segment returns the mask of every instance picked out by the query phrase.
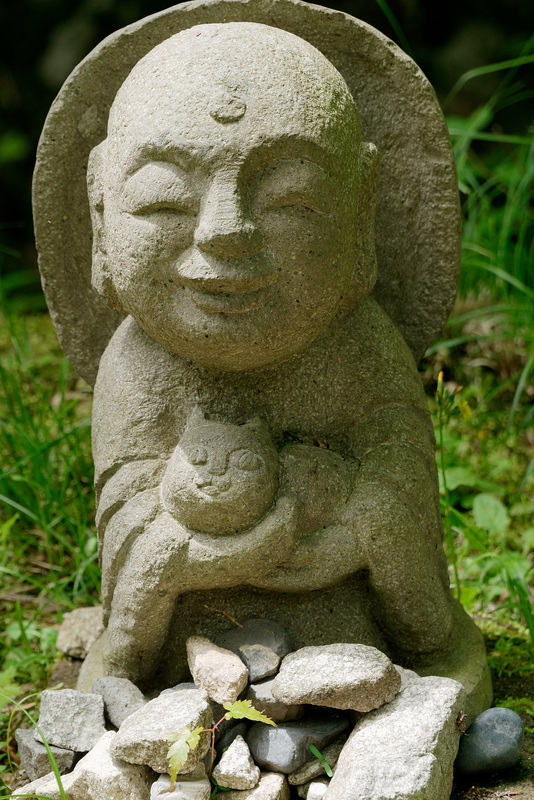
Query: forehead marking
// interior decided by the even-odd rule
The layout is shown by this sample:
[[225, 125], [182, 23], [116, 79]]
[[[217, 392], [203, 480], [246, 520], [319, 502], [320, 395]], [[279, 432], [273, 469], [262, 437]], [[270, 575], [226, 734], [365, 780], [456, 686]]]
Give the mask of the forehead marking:
[[224, 87], [217, 92], [211, 101], [209, 111], [211, 117], [219, 123], [224, 124], [237, 121], [243, 117], [247, 108], [246, 103], [236, 90], [229, 87]]

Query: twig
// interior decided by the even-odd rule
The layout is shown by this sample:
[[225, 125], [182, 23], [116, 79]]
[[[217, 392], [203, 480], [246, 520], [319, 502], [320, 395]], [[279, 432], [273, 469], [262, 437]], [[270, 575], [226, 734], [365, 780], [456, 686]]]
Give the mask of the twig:
[[244, 626], [240, 623], [224, 609], [224, 601], [222, 609], [217, 609], [204, 604], [204, 606], [206, 609], [216, 613], [218, 613], [226, 617], [236, 625], [241, 628]]

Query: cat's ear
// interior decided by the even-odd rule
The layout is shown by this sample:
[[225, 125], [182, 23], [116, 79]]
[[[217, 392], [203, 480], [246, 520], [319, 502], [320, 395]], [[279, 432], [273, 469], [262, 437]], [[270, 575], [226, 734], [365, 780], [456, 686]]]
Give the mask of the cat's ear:
[[187, 419], [186, 425], [186, 429], [193, 428], [206, 423], [206, 415], [199, 406], [195, 406], [191, 412]]

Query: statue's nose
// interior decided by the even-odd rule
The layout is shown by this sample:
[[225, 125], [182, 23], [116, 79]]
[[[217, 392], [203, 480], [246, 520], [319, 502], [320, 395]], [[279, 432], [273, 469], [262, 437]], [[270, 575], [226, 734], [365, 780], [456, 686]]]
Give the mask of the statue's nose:
[[195, 243], [199, 249], [206, 253], [226, 258], [241, 258], [253, 256], [262, 246], [262, 234], [252, 221], [248, 218], [244, 207], [244, 203], [236, 181], [223, 176], [214, 180], [204, 201], [199, 220], [195, 233]]

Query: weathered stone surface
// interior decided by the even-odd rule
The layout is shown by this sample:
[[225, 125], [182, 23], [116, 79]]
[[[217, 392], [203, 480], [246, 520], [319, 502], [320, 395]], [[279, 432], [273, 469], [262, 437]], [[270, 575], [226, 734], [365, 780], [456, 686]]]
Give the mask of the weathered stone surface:
[[[32, 782], [48, 774], [51, 768], [50, 762], [47, 751], [41, 741], [36, 740], [34, 734], [33, 730], [18, 728], [15, 733], [21, 764]], [[49, 745], [57, 764], [60, 774], [68, 772], [72, 767], [75, 755], [74, 751]]]
[[434, 800], [449, 800], [452, 786], [453, 768], [460, 734], [457, 724], [457, 718], [465, 702], [465, 692], [460, 684], [450, 679], [427, 677], [409, 684], [392, 702], [362, 717], [355, 727], [340, 755], [335, 772], [325, 796], [326, 800], [413, 800], [424, 797]]
[[524, 729], [522, 721], [518, 714], [508, 708], [491, 708], [480, 714], [470, 726], [460, 740], [458, 755], [455, 765], [456, 769], [465, 774], [469, 774], [510, 768], [519, 760], [523, 743]]
[[58, 650], [73, 657], [81, 659], [85, 658], [91, 646], [98, 638], [104, 630], [101, 606], [79, 608], [65, 615], [57, 636], [56, 645]]
[[[25, 797], [32, 796], [49, 798], [51, 800], [62, 800], [61, 792], [54, 773], [51, 772], [46, 775], [16, 790], [12, 793], [11, 797]], [[63, 788], [67, 795], [68, 800], [82, 800], [81, 796], [77, 795], [76, 790], [78, 783], [78, 778], [77, 773], [73, 772], [65, 775], [61, 778]], [[83, 799], [86, 800], [87, 796]]]
[[389, 659], [377, 649], [355, 644], [333, 644], [320, 647], [307, 647], [290, 654], [283, 659], [278, 675], [273, 679], [272, 692], [274, 697], [284, 703], [308, 704], [367, 712], [393, 700], [401, 686], [401, 677]]
[[281, 658], [291, 652], [292, 648], [290, 637], [285, 629], [279, 624], [267, 619], [255, 618], [246, 620], [241, 628], [236, 628], [226, 631], [215, 638], [215, 643], [239, 655], [242, 648], [258, 644], [268, 648]]
[[308, 783], [298, 786], [298, 795], [306, 800], [322, 800], [326, 793], [329, 783], [329, 779], [322, 779], [320, 780], [309, 781]]
[[[100, 739], [92, 750], [76, 766], [74, 771], [62, 777], [63, 786], [69, 800], [147, 800], [150, 790], [150, 786], [154, 776], [148, 768], [143, 766], [127, 764], [114, 758], [111, 752], [111, 745], [116, 735], [114, 732], [108, 732]], [[49, 797], [53, 800], [60, 800], [61, 796], [54, 774], [50, 774], [20, 789], [14, 796], [25, 794], [35, 794]]]
[[234, 725], [227, 730], [216, 742], [216, 749], [218, 756], [221, 756], [224, 750], [230, 746], [237, 736], [245, 737], [250, 725], [243, 721], [236, 723], [234, 720]]
[[[40, 714], [38, 724], [47, 742], [56, 746], [72, 750], [76, 752], [88, 752], [106, 732], [104, 721], [104, 704], [101, 696], [94, 694], [86, 694], [70, 689], [52, 691], [48, 690], [42, 691], [41, 698]], [[39, 732], [34, 728], [34, 736], [37, 741], [42, 741]]]
[[[134, 764], [146, 764], [157, 772], [164, 773], [170, 769], [167, 754], [169, 747], [168, 736], [186, 726], [192, 730], [199, 726], [206, 728], [212, 724], [212, 715], [207, 696], [203, 690], [184, 688], [165, 692], [136, 711], [124, 720], [113, 743], [112, 752], [115, 757]], [[210, 746], [210, 733], [202, 733], [196, 750], [191, 751], [185, 763], [179, 772], [184, 775], [192, 771], [208, 750]]]
[[176, 781], [173, 791], [169, 792], [171, 782], [169, 775], [162, 774], [154, 784], [153, 782], [150, 792], [150, 800], [209, 800], [212, 788], [211, 784], [204, 771], [204, 775], [197, 775], [195, 770], [194, 777], [184, 776], [179, 776]]
[[191, 637], [187, 642], [187, 653], [190, 670], [196, 684], [207, 692], [208, 696], [219, 703], [234, 702], [246, 686], [248, 679], [248, 671], [242, 661], [232, 652], [214, 644], [208, 639], [204, 637]]
[[269, 679], [256, 684], [252, 684], [248, 687], [247, 694], [247, 698], [251, 701], [253, 706], [277, 722], [295, 720], [301, 717], [304, 712], [303, 705], [289, 705], [275, 699], [272, 692], [272, 687], [274, 679]]
[[276, 673], [280, 663], [280, 658], [273, 650], [260, 644], [254, 644], [250, 645], [244, 645], [239, 648], [239, 655], [249, 670], [249, 682], [261, 680]]
[[101, 695], [104, 701], [105, 713], [110, 722], [116, 727], [119, 728], [124, 720], [132, 713], [147, 703], [146, 699], [141, 691], [128, 679], [115, 677], [104, 677], [93, 680], [92, 687], [93, 693]]
[[350, 726], [349, 720], [344, 717], [309, 719], [303, 722], [289, 722], [280, 723], [276, 729], [258, 722], [253, 726], [247, 735], [246, 740], [256, 763], [260, 766], [271, 770], [275, 772], [290, 773], [294, 772], [310, 758], [309, 744], [313, 744], [320, 750], [328, 745]]
[[212, 772], [219, 785], [233, 789], [242, 790], [254, 788], [258, 784], [260, 777], [260, 770], [254, 763], [250, 753], [249, 747], [241, 735], [238, 735], [230, 745], [228, 749], [223, 753], [219, 762]]
[[[314, 756], [312, 759], [303, 764], [304, 765], [287, 777], [291, 785], [301, 785], [311, 781], [325, 773], [325, 769], [322, 762]], [[341, 741], [333, 743], [322, 749], [321, 753], [328, 764], [332, 769], [336, 766], [340, 754], [345, 743], [345, 738]]]
[[290, 791], [286, 776], [278, 773], [268, 772], [261, 772], [260, 780], [256, 787], [250, 790], [236, 791], [225, 793], [225, 800], [289, 800]]

